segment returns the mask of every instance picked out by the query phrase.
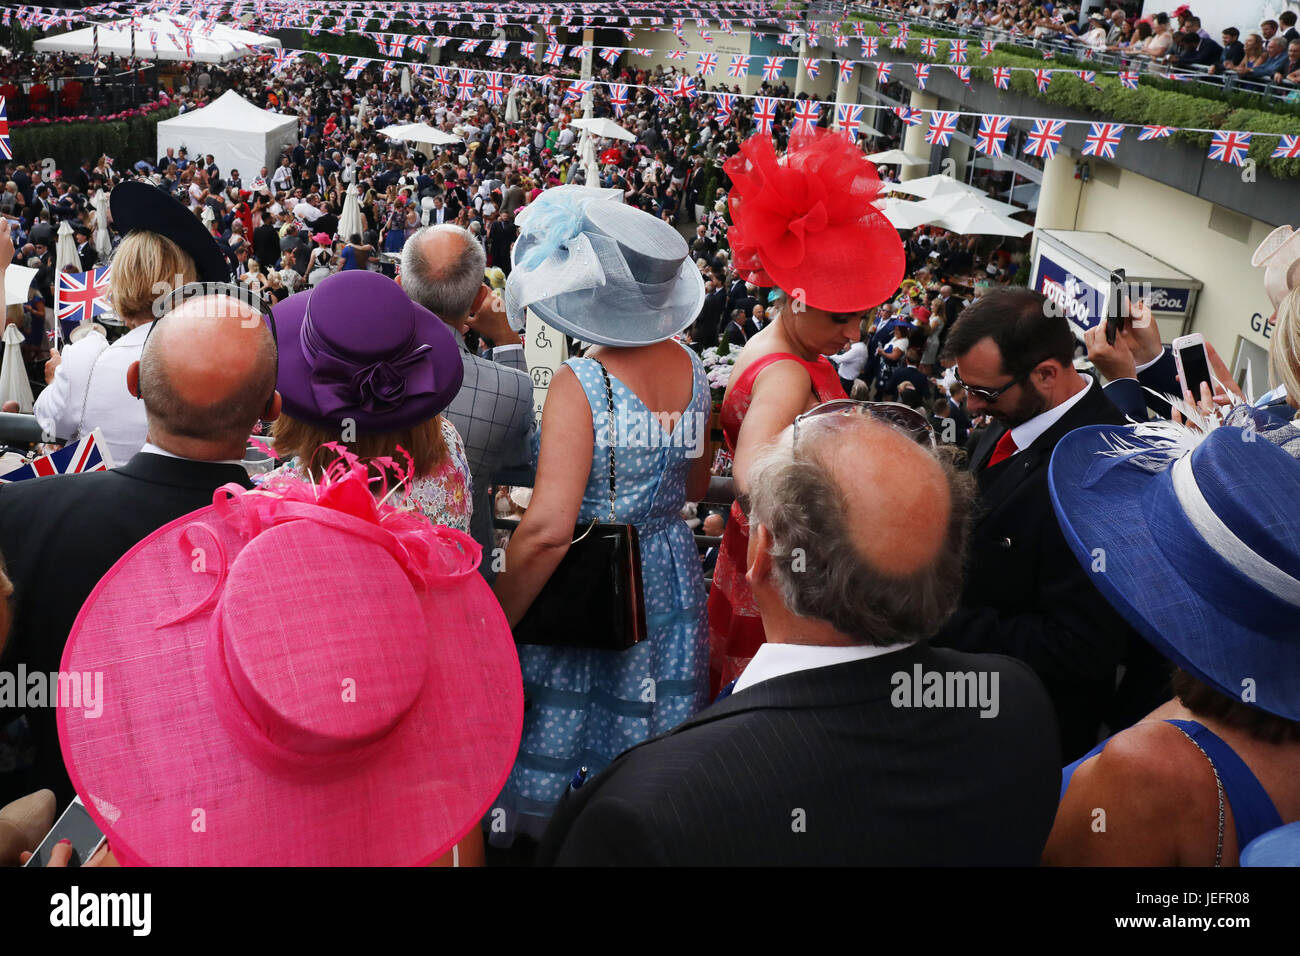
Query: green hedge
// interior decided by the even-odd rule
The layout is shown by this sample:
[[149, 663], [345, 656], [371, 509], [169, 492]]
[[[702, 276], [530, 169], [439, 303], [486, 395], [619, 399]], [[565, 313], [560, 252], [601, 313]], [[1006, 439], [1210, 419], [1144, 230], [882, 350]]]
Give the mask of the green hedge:
[[[1000, 44], [992, 55], [980, 59], [978, 44], [972, 41], [971, 65], [984, 68], [1000, 66], [1050, 69], [1054, 71], [1047, 93], [1039, 94], [1034, 76], [1023, 69], [1013, 71], [1009, 88], [1048, 102], [1096, 114], [1098, 118], [1133, 124], [1220, 129], [1234, 129], [1300, 135], [1300, 117], [1293, 106], [1251, 94], [1233, 94], [1200, 86], [1192, 93], [1183, 83], [1141, 75], [1139, 89], [1125, 89], [1116, 76], [1099, 74], [1094, 87], [1067, 70], [1105, 69], [1096, 64], [1060, 55], [1046, 62], [1035, 50]], [[1300, 159], [1271, 159], [1277, 139], [1263, 136], [1252, 143], [1249, 154], [1261, 168], [1277, 178], [1300, 177]], [[1210, 133], [1177, 133], [1172, 138], [1208, 149]], [[907, 54], [921, 61], [946, 63], [946, 49], [941, 57], [922, 57], [919, 40], [909, 40]], [[956, 35], [912, 29], [911, 35], [944, 37]]]
[[160, 121], [176, 116], [179, 112], [177, 107], [167, 107], [143, 116], [107, 122], [90, 120], [85, 122], [40, 124], [11, 128], [11, 141], [16, 162], [37, 163], [47, 157], [53, 157], [60, 169], [72, 169], [84, 159], [96, 160], [103, 153], [122, 163], [132, 164], [140, 159], [153, 160], [157, 149], [156, 127]]

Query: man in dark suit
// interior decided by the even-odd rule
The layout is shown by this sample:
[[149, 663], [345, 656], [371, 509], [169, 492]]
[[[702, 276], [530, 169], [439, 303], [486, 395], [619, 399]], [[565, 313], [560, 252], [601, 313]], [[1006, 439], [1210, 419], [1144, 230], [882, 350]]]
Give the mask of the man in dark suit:
[[253, 253], [264, 269], [270, 269], [280, 259], [280, 237], [269, 216], [265, 216], [261, 225], [255, 228], [252, 235]]
[[995, 420], [972, 450], [971, 465], [979, 486], [979, 509], [972, 534], [969, 572], [960, 607], [935, 643], [962, 650], [1004, 653], [1030, 664], [1046, 686], [1056, 708], [1064, 760], [1070, 761], [1093, 747], [1112, 703], [1118, 669], [1137, 636], [1099, 593], [1067, 545], [1052, 510], [1046, 479], [1052, 451], [1062, 436], [1083, 425], [1124, 423], [1123, 415], [1104, 395], [1099, 382], [1074, 370], [1075, 340], [1066, 318], [1031, 289], [1008, 287], [991, 290], [962, 312], [946, 343], [944, 358], [956, 362], [958, 380], [967, 390], [967, 412]]
[[[104, 573], [137, 542], [168, 522], [211, 503], [215, 490], [230, 482], [251, 487], [240, 461], [256, 420], [278, 418], [280, 401], [275, 389], [276, 355], [274, 339], [259, 313], [223, 295], [189, 298], [157, 323], [138, 362], [129, 367], [125, 386], [145, 403], [150, 441], [124, 465], [107, 471], [41, 478], [0, 486], [0, 544], [14, 588], [14, 624], [0, 664], [2, 671], [50, 674], [59, 670], [64, 646], [79, 609]], [[52, 788], [62, 806], [74, 795], [61, 759], [54, 706], [0, 707], [0, 741], [17, 767], [0, 775], [0, 805], [40, 788]]]
[[79, 225], [74, 228], [74, 233], [76, 238], [77, 250], [81, 266], [81, 271], [88, 272], [98, 264], [98, 254], [91, 241], [91, 230], [83, 225]]
[[751, 535], [748, 573], [767, 639], [728, 695], [674, 730], [628, 751], [589, 783], [564, 795], [538, 850], [542, 865], [1035, 865], [1051, 828], [1059, 790], [1059, 755], [1049, 700], [1029, 668], [1009, 658], [932, 649], [925, 643], [958, 601], [970, 484], [911, 434], [866, 416], [823, 415], [786, 429], [750, 470]]
[[693, 328], [693, 339], [698, 351], [718, 345], [719, 331], [727, 292], [711, 280], [706, 283], [706, 294]]

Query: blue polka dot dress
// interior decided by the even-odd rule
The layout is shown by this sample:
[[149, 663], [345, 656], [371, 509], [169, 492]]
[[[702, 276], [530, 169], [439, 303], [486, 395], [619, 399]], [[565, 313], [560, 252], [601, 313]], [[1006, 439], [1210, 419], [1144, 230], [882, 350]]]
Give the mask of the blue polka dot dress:
[[[710, 398], [706, 374], [698, 357], [688, 350], [694, 368], [693, 400], [673, 429], [665, 429], [632, 391], [611, 374], [615, 412], [616, 521], [635, 523], [639, 534], [648, 637], [627, 651], [604, 651], [561, 647], [519, 646], [527, 706], [520, 752], [506, 786], [488, 818], [490, 842], [509, 846], [517, 832], [540, 838], [561, 795], [583, 765], [594, 775], [627, 749], [676, 726], [707, 704], [708, 662], [707, 599], [697, 546], [680, 513], [685, 501], [685, 482], [696, 455], [708, 453]], [[580, 512], [580, 520], [608, 520], [608, 414], [603, 374], [595, 359], [567, 360], [587, 395], [595, 432], [593, 463]]]

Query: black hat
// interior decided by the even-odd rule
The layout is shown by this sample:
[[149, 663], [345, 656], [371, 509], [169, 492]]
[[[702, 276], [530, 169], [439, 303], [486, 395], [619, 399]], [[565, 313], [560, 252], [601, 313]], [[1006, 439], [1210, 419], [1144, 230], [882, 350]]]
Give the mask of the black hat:
[[196, 265], [198, 280], [204, 282], [230, 282], [230, 272], [228, 262], [216, 242], [200, 219], [179, 202], [160, 189], [141, 181], [127, 181], [116, 186], [110, 193], [110, 209], [113, 225], [123, 235], [137, 229], [155, 232], [173, 241], [193, 259]]

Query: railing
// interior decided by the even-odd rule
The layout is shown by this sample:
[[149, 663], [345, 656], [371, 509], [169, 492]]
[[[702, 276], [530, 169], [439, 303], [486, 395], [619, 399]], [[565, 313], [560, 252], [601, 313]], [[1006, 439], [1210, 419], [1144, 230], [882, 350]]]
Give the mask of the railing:
[[156, 84], [155, 68], [151, 65], [134, 70], [95, 74], [88, 72], [55, 76], [45, 76], [32, 74], [16, 77], [0, 77], [0, 89], [9, 87], [7, 115], [11, 123], [40, 118], [56, 119], [67, 116], [95, 116], [108, 115], [139, 106], [148, 101], [147, 90]]

